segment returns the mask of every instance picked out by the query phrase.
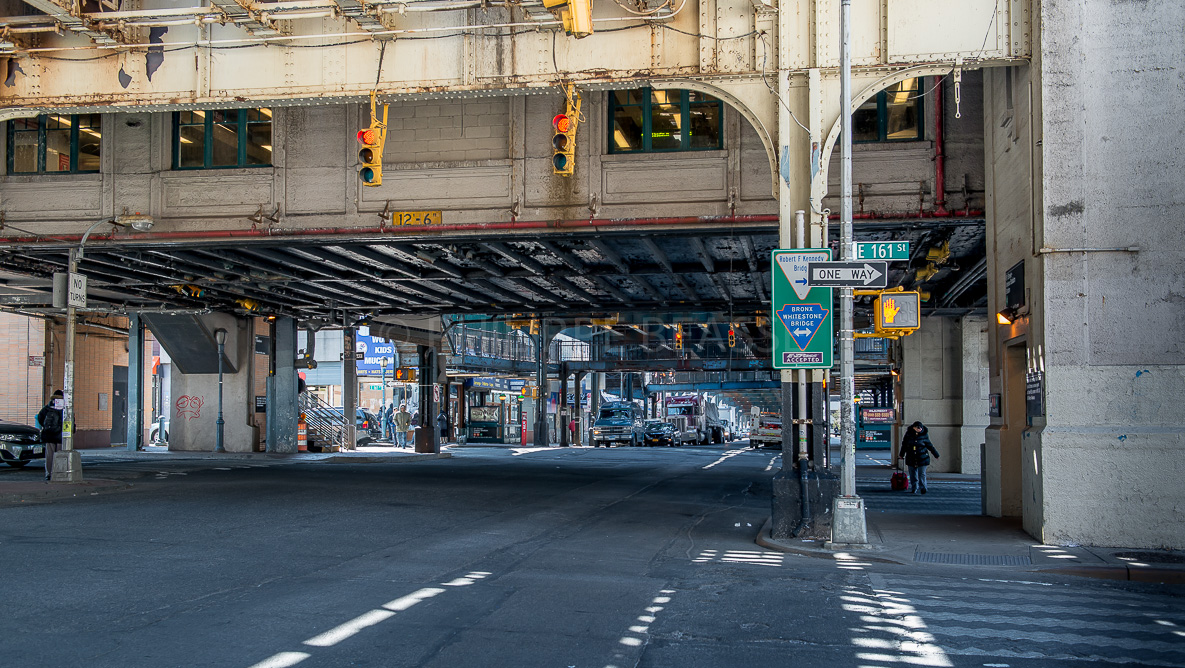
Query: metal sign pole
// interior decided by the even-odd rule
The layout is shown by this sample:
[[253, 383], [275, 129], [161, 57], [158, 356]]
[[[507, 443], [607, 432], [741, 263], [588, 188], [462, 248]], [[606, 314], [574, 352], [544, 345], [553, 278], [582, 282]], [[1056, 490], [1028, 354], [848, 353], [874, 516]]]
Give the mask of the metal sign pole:
[[[842, 475], [841, 480], [841, 495], [835, 498], [832, 543], [839, 545], [866, 544], [867, 535], [863, 502], [856, 494], [855, 482], [854, 361], [853, 288], [840, 288], [840, 362]], [[841, 146], [841, 259], [847, 261], [855, 260], [852, 221], [852, 132], [851, 109], [851, 0], [841, 0], [841, 117], [842, 121]]]

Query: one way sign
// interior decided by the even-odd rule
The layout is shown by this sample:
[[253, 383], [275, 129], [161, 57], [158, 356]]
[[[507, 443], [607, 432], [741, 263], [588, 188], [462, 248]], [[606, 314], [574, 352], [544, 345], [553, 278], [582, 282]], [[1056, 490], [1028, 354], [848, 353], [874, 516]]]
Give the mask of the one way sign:
[[808, 282], [813, 287], [885, 288], [887, 284], [887, 261], [855, 261], [853, 262], [811, 262], [808, 266]]

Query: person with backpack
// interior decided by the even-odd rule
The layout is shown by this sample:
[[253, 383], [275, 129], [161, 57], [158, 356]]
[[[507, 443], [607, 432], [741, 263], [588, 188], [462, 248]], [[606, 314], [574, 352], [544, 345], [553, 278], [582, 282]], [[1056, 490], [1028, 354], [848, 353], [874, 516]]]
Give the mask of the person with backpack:
[[47, 481], [51, 479], [54, 457], [60, 446], [62, 437], [64, 398], [61, 390], [56, 390], [53, 394], [50, 402], [45, 405], [36, 416], [36, 422], [41, 430], [41, 440], [45, 449], [45, 468]]
[[927, 477], [926, 470], [930, 463], [930, 453], [936, 458], [940, 456], [928, 437], [928, 428], [919, 421], [915, 421], [910, 427], [903, 438], [901, 452], [909, 471], [911, 493], [927, 494]]

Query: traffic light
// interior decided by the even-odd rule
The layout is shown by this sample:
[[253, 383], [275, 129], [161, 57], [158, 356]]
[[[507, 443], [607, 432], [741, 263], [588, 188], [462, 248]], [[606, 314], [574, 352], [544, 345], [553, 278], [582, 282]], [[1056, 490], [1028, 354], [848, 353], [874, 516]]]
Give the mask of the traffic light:
[[731, 324], [728, 333], [728, 344], [729, 348], [735, 348], [736, 342], [736, 335], [734, 327]]
[[379, 121], [376, 111], [376, 95], [372, 90], [370, 100], [371, 112], [371, 119], [369, 127], [361, 129], [356, 136], [362, 146], [359, 151], [359, 176], [364, 186], [375, 187], [382, 184], [382, 157], [385, 141], [388, 106], [383, 104], [383, 119]]
[[417, 378], [417, 369], [413, 368], [398, 367], [394, 369], [393, 377], [395, 381], [402, 382], [414, 382]]
[[681, 353], [684, 348], [683, 333], [681, 324], [676, 324], [675, 341], [675, 345], [676, 351]]
[[591, 14], [591, 0], [543, 0], [544, 7], [560, 20], [566, 33], [578, 39], [592, 34], [593, 28]]
[[874, 301], [874, 322], [876, 331], [893, 330], [908, 330], [912, 332], [920, 327], [920, 301], [918, 292], [884, 292]]
[[552, 122], [554, 131], [552, 140], [553, 158], [553, 173], [563, 176], [572, 176], [574, 168], [574, 154], [576, 139], [576, 131], [579, 120], [581, 100], [573, 85], [565, 85], [565, 111], [555, 116]]

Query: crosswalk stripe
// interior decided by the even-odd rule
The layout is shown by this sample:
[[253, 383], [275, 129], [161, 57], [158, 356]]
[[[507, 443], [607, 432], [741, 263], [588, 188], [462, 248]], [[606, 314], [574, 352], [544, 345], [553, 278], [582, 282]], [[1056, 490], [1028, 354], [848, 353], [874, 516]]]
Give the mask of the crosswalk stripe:
[[[930, 596], [943, 597], [951, 597], [986, 598], [991, 599], [993, 605], [1003, 596], [1011, 595], [1032, 597], [1041, 601], [1059, 601], [1091, 603], [1110, 603], [1143, 609], [1154, 608], [1185, 612], [1180, 602], [1170, 597], [1158, 597], [1154, 595], [1090, 594], [1055, 593], [1045, 588], [1036, 591], [1031, 588], [1003, 587], [998, 588], [990, 585], [968, 585], [964, 587], [938, 587], [932, 586], [922, 587], [912, 586], [907, 583], [901, 583], [901, 595], [914, 599], [915, 603], [939, 599], [921, 598]], [[900, 581], [886, 580], [886, 584], [890, 584], [889, 588], [877, 592], [889, 594], [898, 591], [891, 583]], [[1162, 602], [1156, 598], [1164, 598]]]
[[[1096, 607], [1092, 608], [1083, 606], [1057, 606], [1034, 604], [1020, 604], [999, 603], [990, 605], [995, 612], [1006, 612], [1047, 614], [1054, 613], [1074, 615], [1085, 615], [1114, 617], [1118, 612], [1114, 610], [1107, 610]], [[953, 608], [964, 610], [968, 607], [968, 601], [952, 600], [927, 599], [919, 601], [913, 600], [906, 604], [915, 607], [921, 613], [924, 608]], [[1182, 614], [1175, 612], [1168, 613], [1157, 613], [1158, 616], [1181, 618]]]
[[[1090, 621], [1085, 623], [1079, 619], [1056, 617], [1029, 617], [947, 613], [927, 611], [921, 615], [927, 623], [936, 622], [956, 622], [1005, 625], [1034, 626], [1049, 628], [1065, 627], [1080, 630], [1085, 627], [1092, 631], [1112, 631], [1172, 635], [1179, 627], [1162, 626], [1151, 622], [1145, 624], [1116, 622]], [[1181, 650], [1185, 651], [1185, 641], [1183, 641]]]
[[1141, 666], [1151, 666], [1169, 668], [1180, 668], [1183, 663], [1175, 661], [1164, 661], [1152, 659], [1115, 656], [1068, 654], [1052, 654], [1034, 651], [1022, 651], [1003, 649], [988, 649], [973, 647], [966, 648], [944, 648], [945, 654], [953, 656], [969, 656], [990, 657], [1002, 659], [1034, 659], [1048, 661], [1056, 660], [1065, 661], [1110, 663], [1117, 664], [1137, 664]]
[[1128, 650], [1138, 650], [1179, 653], [1185, 653], [1185, 641], [1173, 643], [1155, 640], [1126, 638], [1065, 633], [1055, 633], [1014, 629], [998, 629], [978, 627], [952, 627], [936, 626], [927, 624], [926, 631], [934, 635], [957, 636], [961, 638], [996, 639], [1006, 639], [1010, 641], [1024, 641], [1038, 643], [1048, 643], [1082, 645], [1106, 648], [1115, 647]]

